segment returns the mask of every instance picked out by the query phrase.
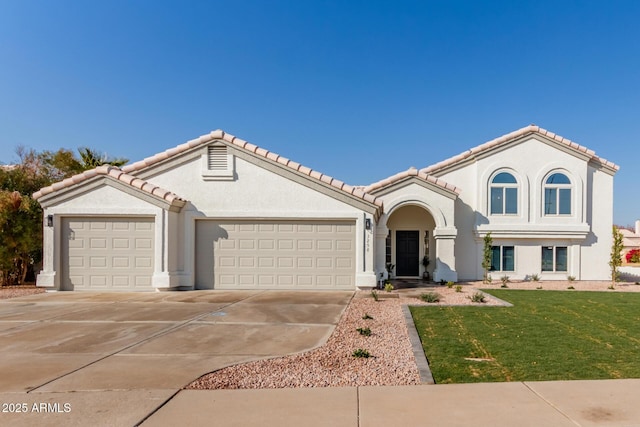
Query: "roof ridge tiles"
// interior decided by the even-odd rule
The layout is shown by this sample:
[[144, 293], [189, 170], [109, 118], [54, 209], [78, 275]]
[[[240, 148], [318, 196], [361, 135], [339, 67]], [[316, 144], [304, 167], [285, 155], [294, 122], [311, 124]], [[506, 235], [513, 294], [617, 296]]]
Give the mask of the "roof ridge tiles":
[[534, 124], [532, 124], [488, 141], [461, 153], [439, 162], [421, 169], [423, 171], [428, 173], [448, 167], [460, 162], [475, 154], [483, 152], [487, 150], [531, 133], [537, 133], [577, 151], [587, 154], [592, 160], [596, 160], [617, 171], [619, 166], [597, 156], [594, 151], [577, 143], [538, 126]]
[[41, 189], [33, 194], [33, 198], [36, 200], [46, 195], [78, 184], [100, 175], [108, 176], [116, 180], [162, 199], [173, 205], [184, 206], [186, 200], [169, 191], [149, 182], [128, 174], [120, 168], [112, 165], [102, 165], [93, 169], [85, 171]]

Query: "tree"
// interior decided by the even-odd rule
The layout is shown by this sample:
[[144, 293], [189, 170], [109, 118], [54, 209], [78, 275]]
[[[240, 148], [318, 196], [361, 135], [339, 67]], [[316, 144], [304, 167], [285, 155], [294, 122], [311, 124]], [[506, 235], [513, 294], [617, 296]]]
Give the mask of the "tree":
[[615, 285], [618, 275], [618, 268], [622, 263], [621, 252], [624, 248], [623, 243], [623, 235], [614, 224], [612, 228], [613, 239], [610, 258], [609, 265], [611, 269], [611, 279], [612, 281], [611, 288], [615, 287]]
[[78, 150], [82, 163], [84, 169], [86, 170], [91, 169], [107, 164], [118, 167], [125, 165], [128, 161], [128, 159], [120, 158], [111, 159], [105, 154], [100, 155], [97, 151], [86, 147], [82, 147], [78, 149]]
[[482, 265], [484, 271], [483, 278], [483, 283], [490, 283], [489, 269], [491, 268], [492, 248], [492, 240], [490, 232], [485, 235], [484, 240], [483, 254]]
[[76, 158], [72, 150], [62, 149], [54, 152], [46, 151], [39, 153], [34, 150], [18, 147], [16, 152], [20, 160], [18, 164], [0, 167], [0, 286], [23, 284], [28, 271], [33, 271], [42, 258], [42, 233], [43, 221], [42, 207], [30, 196], [36, 191], [55, 182], [104, 164], [123, 166], [128, 160], [120, 158], [110, 159], [105, 155], [99, 156], [95, 150], [84, 148], [77, 150], [81, 158]]
[[0, 285], [18, 285], [24, 283], [29, 267], [40, 261], [42, 252], [42, 212], [37, 202], [30, 197], [24, 197], [17, 191], [10, 192], [3, 189], [0, 193]]

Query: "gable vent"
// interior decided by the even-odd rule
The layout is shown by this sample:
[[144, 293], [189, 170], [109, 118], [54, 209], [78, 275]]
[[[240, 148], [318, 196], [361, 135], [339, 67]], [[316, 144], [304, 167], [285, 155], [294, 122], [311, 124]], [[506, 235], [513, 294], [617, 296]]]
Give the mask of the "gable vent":
[[228, 159], [227, 154], [227, 145], [213, 145], [208, 147], [208, 169], [213, 170], [224, 171], [228, 169], [228, 165], [227, 163]]

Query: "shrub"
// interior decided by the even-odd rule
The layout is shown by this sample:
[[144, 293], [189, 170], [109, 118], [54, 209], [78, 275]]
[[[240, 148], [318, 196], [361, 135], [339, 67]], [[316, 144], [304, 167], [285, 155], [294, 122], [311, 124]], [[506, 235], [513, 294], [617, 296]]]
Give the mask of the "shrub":
[[476, 291], [472, 296], [468, 297], [472, 302], [477, 303], [486, 303], [485, 294], [479, 291]]
[[355, 329], [360, 333], [360, 335], [366, 336], [370, 336], [371, 335], [371, 331], [369, 327], [365, 327], [367, 328], [359, 328]]
[[365, 313], [362, 317], [363, 320], [371, 320], [374, 318], [371, 316], [367, 313]]
[[379, 301], [379, 298], [378, 294], [376, 290], [372, 290], [371, 293], [371, 295], [375, 301]]
[[510, 282], [509, 277], [510, 276], [504, 275], [500, 279], [502, 283], [501, 287], [503, 288], [507, 288], [508, 287], [507, 284], [508, 283]]
[[455, 288], [455, 292], [462, 292], [462, 286], [460, 285], [456, 285]]
[[372, 357], [369, 351], [359, 348], [355, 350], [354, 350], [352, 354], [353, 357], [360, 358], [367, 358]]
[[387, 282], [384, 287], [384, 289], [386, 292], [390, 292], [394, 290], [394, 286], [389, 282]]
[[569, 276], [567, 277], [568, 281], [572, 282], [576, 280], [576, 277], [574, 276]]
[[540, 276], [537, 274], [532, 274], [531, 276], [531, 280], [535, 282], [538, 282], [540, 280]]
[[424, 293], [420, 295], [420, 299], [425, 302], [430, 303], [435, 303], [440, 301], [440, 296], [438, 293], [434, 292], [427, 292], [429, 293]]
[[629, 263], [640, 263], [640, 249], [631, 249], [625, 256], [626, 262]]
[[566, 289], [572, 290], [576, 288], [574, 286], [570, 286]]
[[451, 289], [451, 287], [452, 289], [455, 283], [452, 281], [448, 281], [446, 284], [447, 288]]
[[542, 286], [538, 286], [538, 287], [535, 288], [539, 290], [543, 289]]

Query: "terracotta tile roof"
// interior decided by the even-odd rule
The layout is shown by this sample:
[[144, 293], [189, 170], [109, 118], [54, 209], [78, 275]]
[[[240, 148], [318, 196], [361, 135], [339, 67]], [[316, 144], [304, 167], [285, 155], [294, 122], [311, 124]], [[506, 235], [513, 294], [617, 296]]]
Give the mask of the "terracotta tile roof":
[[80, 183], [97, 176], [108, 176], [163, 200], [172, 205], [181, 207], [185, 205], [186, 201], [173, 193], [148, 182], [130, 175], [117, 167], [109, 165], [103, 165], [91, 170], [86, 171], [44, 188], [33, 194], [33, 198], [37, 199], [44, 196]]
[[458, 155], [422, 169], [421, 172], [430, 173], [449, 167], [473, 157], [480, 153], [507, 143], [525, 135], [537, 133], [567, 146], [576, 151], [586, 154], [590, 159], [600, 163], [605, 166], [617, 171], [619, 170], [619, 166], [613, 163], [595, 155], [595, 152], [587, 148], [554, 133], [533, 124], [502, 136], [470, 149]]
[[363, 188], [363, 191], [369, 193], [391, 185], [408, 177], [414, 176], [424, 180], [449, 191], [457, 194], [461, 194], [461, 189], [444, 181], [442, 179], [431, 176], [424, 172], [418, 170], [414, 167], [412, 167], [407, 170], [372, 184]]
[[122, 170], [127, 173], [135, 172], [160, 162], [180, 153], [184, 152], [198, 146], [217, 140], [222, 140], [234, 146], [252, 153], [287, 167], [331, 186], [337, 189], [357, 197], [378, 207], [382, 207], [382, 201], [356, 187], [348, 185], [341, 181], [311, 169], [277, 154], [264, 149], [250, 143], [227, 133], [221, 130], [216, 130], [208, 134], [204, 135], [173, 148], [129, 165], [124, 166]]

